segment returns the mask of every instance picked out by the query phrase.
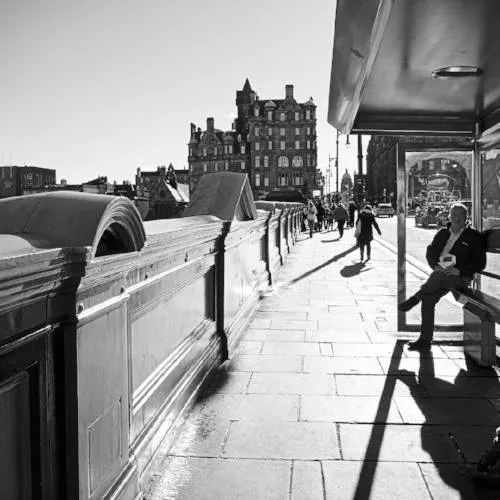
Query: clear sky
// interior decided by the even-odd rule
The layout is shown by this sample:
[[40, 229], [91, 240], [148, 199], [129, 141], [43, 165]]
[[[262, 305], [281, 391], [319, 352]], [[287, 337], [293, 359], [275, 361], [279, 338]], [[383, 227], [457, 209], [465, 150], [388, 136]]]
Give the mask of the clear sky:
[[[0, 165], [33, 165], [57, 169], [57, 178], [77, 183], [105, 174], [109, 180], [133, 180], [137, 166], [147, 170], [172, 162], [176, 168], [187, 168], [187, 146], [191, 121], [205, 129], [207, 116], [214, 116], [216, 128], [229, 129], [236, 111], [235, 92], [242, 87], [247, 76], [260, 98], [283, 98], [286, 84], [293, 83], [296, 100], [304, 103], [311, 95], [317, 105], [318, 165], [326, 171], [329, 155], [335, 155], [335, 131], [326, 121], [335, 11], [335, 0], [83, 0], [0, 0]], [[345, 137], [341, 137], [339, 160], [340, 177], [347, 167], [351, 173], [356, 169], [356, 138], [352, 137], [353, 148], [344, 149]]]

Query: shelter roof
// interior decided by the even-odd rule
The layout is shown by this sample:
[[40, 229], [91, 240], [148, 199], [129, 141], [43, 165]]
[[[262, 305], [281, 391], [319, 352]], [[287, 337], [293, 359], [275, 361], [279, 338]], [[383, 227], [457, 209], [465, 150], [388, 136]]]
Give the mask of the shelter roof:
[[[405, 134], [472, 134], [477, 121], [486, 143], [495, 139], [500, 120], [500, 60], [497, 56], [500, 49], [500, 31], [496, 25], [500, 15], [500, 2], [494, 0], [337, 0], [328, 118], [329, 123], [342, 132]], [[471, 66], [480, 68], [485, 72], [479, 77], [453, 77], [446, 80], [433, 77], [433, 71], [452, 66]]]

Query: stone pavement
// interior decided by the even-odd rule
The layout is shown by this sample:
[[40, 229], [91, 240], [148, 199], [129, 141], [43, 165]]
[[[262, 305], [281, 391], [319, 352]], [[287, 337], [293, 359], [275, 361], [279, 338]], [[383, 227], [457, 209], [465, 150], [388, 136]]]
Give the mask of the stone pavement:
[[[459, 457], [448, 436], [451, 432], [470, 461], [476, 461], [489, 445], [495, 428], [500, 422], [500, 384], [495, 369], [479, 368], [465, 359], [460, 345], [461, 333], [439, 332], [431, 352], [422, 355], [406, 350], [404, 343], [418, 334], [396, 331], [396, 255], [376, 241], [372, 247], [372, 260], [360, 265], [351, 229], [338, 241], [336, 232], [316, 233], [312, 239], [302, 236], [289, 258], [272, 293], [261, 301], [259, 310], [242, 339], [237, 354], [210, 379], [170, 449], [162, 449], [152, 465], [144, 497], [148, 499], [291, 499], [296, 500], [347, 499], [481, 499], [500, 498], [500, 492], [480, 488], [460, 474]], [[441, 319], [461, 320], [460, 309], [443, 300], [438, 306]], [[408, 280], [415, 287], [423, 276], [412, 269]]]

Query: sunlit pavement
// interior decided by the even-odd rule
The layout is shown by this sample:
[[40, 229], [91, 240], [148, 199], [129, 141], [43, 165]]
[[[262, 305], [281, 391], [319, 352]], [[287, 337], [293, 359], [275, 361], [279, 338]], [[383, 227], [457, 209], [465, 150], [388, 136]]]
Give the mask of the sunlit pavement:
[[[316, 233], [311, 240], [303, 234], [289, 258], [272, 293], [265, 297], [239, 346], [238, 353], [211, 377], [170, 449], [162, 448], [143, 483], [146, 499], [377, 499], [451, 499], [500, 498], [500, 492], [480, 489], [460, 474], [457, 454], [448, 436], [451, 431], [470, 462], [477, 460], [490, 443], [495, 427], [500, 424], [500, 386], [495, 369], [480, 368], [464, 359], [460, 332], [437, 332], [432, 350], [422, 355], [406, 350], [405, 340], [417, 337], [415, 333], [396, 331], [396, 255], [375, 241], [371, 261], [360, 263], [351, 228], [340, 241], [337, 232]], [[442, 301], [438, 306], [437, 321], [460, 322], [461, 310], [450, 302]], [[409, 283], [416, 288], [423, 278], [422, 272], [409, 268]], [[414, 311], [412, 320], [419, 321], [419, 312]]]

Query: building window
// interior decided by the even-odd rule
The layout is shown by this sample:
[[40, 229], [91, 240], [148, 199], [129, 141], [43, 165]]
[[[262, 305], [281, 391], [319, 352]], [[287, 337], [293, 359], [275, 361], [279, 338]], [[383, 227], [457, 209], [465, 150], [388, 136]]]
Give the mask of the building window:
[[257, 142], [255, 144], [255, 150], [258, 151], [260, 150], [260, 144], [261, 143]]
[[273, 117], [273, 113], [272, 111], [268, 111], [267, 114], [267, 119], [270, 121], [272, 121]]
[[300, 117], [299, 116], [299, 112], [295, 112], [295, 121], [299, 121]]
[[286, 186], [287, 184], [287, 176], [285, 174], [281, 174], [279, 178], [279, 185], [282, 186]]
[[241, 164], [241, 170], [245, 170], [246, 168], [245, 161], [242, 161]]
[[242, 144], [241, 147], [241, 153], [244, 154], [245, 154], [246, 148], [244, 144]]
[[238, 142], [241, 142], [241, 134], [238, 134], [237, 138]]
[[257, 105], [254, 109], [254, 116], [257, 117], [259, 116], [259, 109]]
[[229, 154], [232, 154], [233, 152], [233, 146], [231, 145], [229, 145]]
[[259, 136], [260, 134], [260, 129], [259, 127], [255, 127], [254, 132], [255, 136]]
[[285, 150], [286, 148], [285, 141], [280, 141], [280, 148], [281, 150]]
[[311, 114], [309, 109], [307, 109], [306, 112], [306, 120], [312, 119], [311, 118]]
[[268, 141], [268, 148], [270, 151], [273, 147], [273, 143], [272, 141]]
[[205, 164], [207, 163], [203, 164], [203, 172], [207, 172], [207, 164]]
[[225, 160], [225, 170], [228, 170], [229, 168], [229, 161], [227, 160]]
[[299, 186], [303, 184], [302, 177], [302, 175], [300, 174], [295, 174], [294, 177], [294, 185]]
[[311, 155], [309, 154], [307, 154], [307, 158], [306, 159], [308, 168], [310, 166], [312, 166], [311, 159]]
[[264, 176], [264, 186], [267, 187], [269, 186], [269, 178], [268, 176]]
[[258, 187], [260, 186], [260, 174], [255, 174], [255, 186]]
[[289, 167], [289, 162], [288, 157], [284, 156], [280, 156], [278, 159], [278, 166], [281, 167]]
[[218, 170], [218, 164], [219, 163], [215, 162], [214, 167], [214, 171], [217, 172]]
[[203, 148], [203, 155], [204, 157], [207, 156], [207, 148]]
[[193, 154], [193, 148], [191, 147], [189, 147], [189, 155], [192, 156]]
[[312, 142], [312, 149], [316, 149], [316, 142], [314, 139]]
[[300, 149], [300, 141], [295, 141], [295, 149]]
[[292, 159], [292, 166], [295, 167], [303, 167], [303, 160], [302, 156], [294, 156]]
[[285, 121], [286, 117], [286, 116], [285, 112], [281, 112], [280, 115], [280, 121]]
[[269, 166], [269, 160], [268, 156], [264, 156], [264, 168], [268, 168]]
[[271, 136], [273, 135], [273, 129], [272, 127], [268, 127], [268, 135]]
[[311, 149], [311, 144], [310, 140], [307, 140], [306, 147], [307, 149]]
[[260, 157], [256, 157], [255, 160], [255, 166], [256, 168], [260, 168]]
[[295, 134], [296, 136], [300, 135], [300, 128], [296, 127], [295, 130]]
[[281, 129], [280, 127], [280, 136], [285, 136], [286, 134], [286, 129], [282, 127]]
[[312, 166], [316, 166], [316, 160], [313, 156], [312, 161]]
[[310, 135], [311, 133], [311, 128], [309, 127], [307, 127], [307, 132], [306, 130], [307, 135]]

